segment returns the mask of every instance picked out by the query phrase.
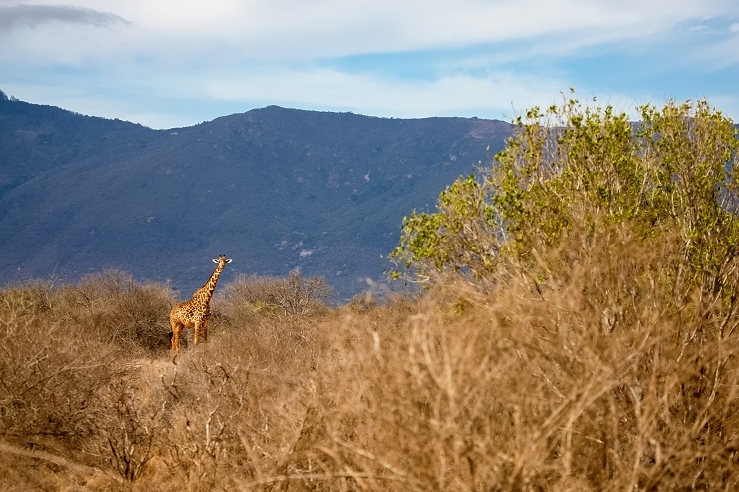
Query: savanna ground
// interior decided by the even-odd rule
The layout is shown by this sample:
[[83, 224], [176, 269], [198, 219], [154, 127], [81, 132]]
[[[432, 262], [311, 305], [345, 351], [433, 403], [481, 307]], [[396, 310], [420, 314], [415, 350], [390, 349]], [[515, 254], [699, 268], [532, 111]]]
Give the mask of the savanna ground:
[[262, 303], [245, 301], [249, 290], [228, 284], [215, 302], [209, 344], [183, 348], [174, 364], [169, 353], [166, 316], [173, 296], [165, 285], [139, 285], [123, 274], [110, 272], [55, 289], [39, 284], [6, 289], [0, 298], [0, 423], [0, 490], [102, 490], [132, 488], [136, 490], [512, 490], [736, 489], [738, 483], [739, 418], [736, 315], [719, 309], [711, 299], [697, 299], [675, 313], [662, 304], [672, 286], [655, 284], [665, 251], [640, 251], [631, 238], [615, 236], [605, 244], [582, 245], [577, 266], [539, 292], [524, 278], [510, 278], [504, 288], [485, 295], [462, 284], [428, 293], [422, 298], [396, 297], [379, 306], [367, 296], [333, 310], [316, 303], [303, 314], [290, 314]]
[[[218, 287], [207, 344], [183, 347], [174, 361], [169, 352], [167, 313], [175, 300], [167, 285], [139, 284], [125, 274], [110, 271], [56, 288], [43, 282], [7, 287], [0, 295], [0, 490], [395, 490], [399, 491], [568, 490], [734, 490], [739, 486], [739, 322], [737, 298], [739, 229], [728, 160], [737, 148], [733, 126], [728, 150], [717, 140], [675, 156], [663, 140], [673, 127], [685, 127], [688, 145], [701, 134], [702, 115], [683, 107], [674, 122], [644, 118], [659, 131], [636, 139], [625, 116], [585, 112], [587, 118], [544, 127], [528, 124], [499, 158], [500, 166], [482, 182], [464, 178], [442, 193], [438, 214], [416, 214], [406, 220], [397, 257], [410, 276], [430, 286], [421, 297], [389, 297], [379, 304], [370, 296], [359, 296], [343, 307], [329, 308], [320, 302], [327, 292], [322, 282], [292, 275], [286, 279], [244, 278]], [[296, 288], [311, 302], [287, 302]], [[708, 130], [724, 129], [724, 119], [707, 120]]]

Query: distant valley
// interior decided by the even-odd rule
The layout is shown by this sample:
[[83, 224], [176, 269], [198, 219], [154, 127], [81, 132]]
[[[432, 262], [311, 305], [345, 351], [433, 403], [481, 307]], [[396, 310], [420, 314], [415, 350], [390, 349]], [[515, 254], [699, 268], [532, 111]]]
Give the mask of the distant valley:
[[234, 259], [221, 280], [226, 283], [239, 274], [283, 276], [297, 266], [305, 276], [322, 275], [337, 291], [336, 302], [345, 301], [375, 282], [385, 282], [386, 256], [398, 242], [402, 218], [413, 210], [433, 210], [438, 194], [458, 176], [472, 173], [480, 163], [487, 166], [512, 132], [512, 125], [501, 121], [459, 118], [394, 119], [269, 107], [232, 115], [187, 128], [155, 130], [127, 122], [80, 115], [58, 108], [12, 100], [0, 92], [0, 280], [4, 283], [53, 276], [67, 282], [104, 269], [126, 270], [138, 280], [171, 281], [185, 298], [204, 283], [213, 269], [210, 260], [223, 253]]

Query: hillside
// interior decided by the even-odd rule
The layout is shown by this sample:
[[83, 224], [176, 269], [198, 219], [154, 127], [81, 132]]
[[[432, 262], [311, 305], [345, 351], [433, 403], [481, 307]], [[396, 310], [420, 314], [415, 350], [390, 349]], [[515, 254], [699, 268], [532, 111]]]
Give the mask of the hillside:
[[402, 217], [412, 210], [433, 208], [438, 192], [460, 175], [472, 172], [479, 162], [488, 163], [510, 134], [512, 126], [500, 121], [456, 118], [394, 119], [269, 107], [223, 117], [191, 127], [157, 131], [127, 122], [84, 116], [57, 108], [12, 100], [0, 93], [0, 268], [0, 281], [11, 281], [56, 275], [67, 281], [108, 268], [126, 270], [140, 280], [171, 281], [183, 298], [204, 283], [211, 271], [210, 259], [224, 252], [235, 260], [222, 277], [227, 281], [239, 273], [282, 276], [297, 266], [306, 275], [322, 275], [336, 288], [339, 301], [367, 288], [367, 278], [383, 281], [387, 254], [397, 243]]

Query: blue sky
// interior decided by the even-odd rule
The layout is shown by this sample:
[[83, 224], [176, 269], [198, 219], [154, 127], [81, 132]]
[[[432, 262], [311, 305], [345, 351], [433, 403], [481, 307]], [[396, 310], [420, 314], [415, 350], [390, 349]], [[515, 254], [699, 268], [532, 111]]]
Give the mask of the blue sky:
[[593, 98], [630, 113], [640, 103], [703, 98], [739, 121], [739, 1], [692, 1], [472, 0], [177, 0], [73, 0], [69, 3], [0, 0], [0, 90], [28, 102], [54, 105], [85, 114], [129, 120], [155, 128], [187, 126], [221, 116], [271, 104], [306, 109], [344, 111], [387, 117], [474, 116], [507, 120], [532, 105], [546, 106], [558, 100], [559, 92], [574, 86], [580, 99]]

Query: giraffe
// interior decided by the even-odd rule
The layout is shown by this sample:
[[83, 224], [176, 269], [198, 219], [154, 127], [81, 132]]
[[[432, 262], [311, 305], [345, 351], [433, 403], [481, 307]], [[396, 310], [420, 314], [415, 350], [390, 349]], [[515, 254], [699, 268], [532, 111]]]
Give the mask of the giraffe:
[[198, 345], [201, 332], [203, 341], [207, 343], [207, 323], [211, 315], [209, 304], [219, 278], [226, 264], [232, 261], [223, 254], [217, 259], [213, 259], [217, 266], [204, 286], [196, 291], [190, 300], [176, 305], [170, 310], [170, 324], [172, 330], [170, 334], [172, 351], [178, 354], [179, 346], [179, 337], [184, 327], [194, 327], [194, 346]]

